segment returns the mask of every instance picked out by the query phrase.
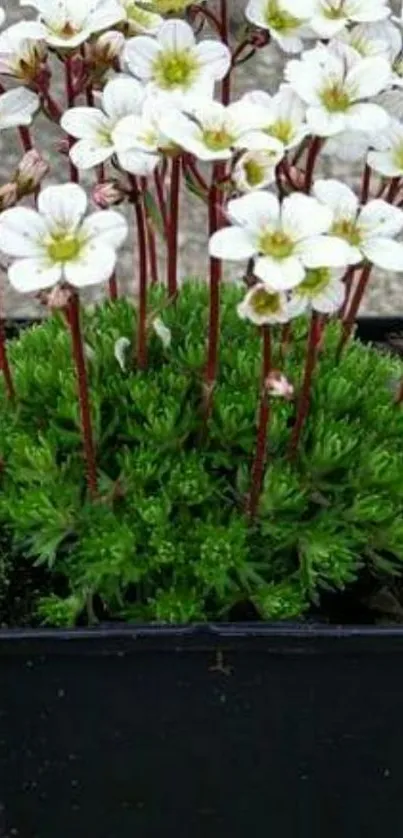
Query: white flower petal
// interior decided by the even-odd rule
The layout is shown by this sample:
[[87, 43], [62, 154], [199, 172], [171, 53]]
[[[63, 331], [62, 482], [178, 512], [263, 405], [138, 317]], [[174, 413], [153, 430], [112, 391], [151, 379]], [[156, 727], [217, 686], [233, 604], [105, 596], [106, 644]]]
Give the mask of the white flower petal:
[[113, 145], [97, 145], [95, 141], [84, 139], [75, 143], [70, 150], [69, 155], [74, 165], [81, 170], [86, 170], [94, 167], [109, 159], [114, 151]]
[[322, 235], [306, 239], [298, 244], [297, 251], [299, 257], [303, 263], [308, 268], [331, 267], [343, 267], [349, 265], [350, 248], [347, 242], [340, 238], [333, 236]]
[[211, 256], [217, 259], [232, 261], [243, 261], [252, 257], [256, 254], [256, 246], [248, 233], [238, 227], [228, 227], [214, 233], [209, 242], [209, 252]]
[[132, 113], [140, 113], [145, 95], [144, 87], [138, 80], [129, 78], [121, 78], [118, 76], [107, 83], [103, 91], [102, 100], [104, 110], [112, 120], [117, 120]]
[[390, 76], [390, 63], [383, 57], [378, 56], [371, 58], [364, 58], [357, 62], [349, 71], [346, 78], [346, 87], [351, 90], [355, 101], [373, 96], [377, 94], [387, 86]]
[[347, 114], [336, 112], [331, 112], [320, 106], [310, 106], [307, 110], [307, 122], [311, 132], [313, 135], [321, 137], [333, 136], [346, 130], [347, 120]]
[[50, 268], [48, 263], [41, 258], [28, 258], [26, 259], [19, 259], [11, 265], [8, 271], [8, 277], [11, 284], [18, 292], [25, 293], [36, 292], [54, 286], [61, 278], [62, 273], [60, 264], [52, 265]]
[[192, 48], [195, 44], [195, 38], [192, 27], [184, 21], [179, 19], [173, 19], [165, 22], [158, 32], [158, 42], [164, 51], [175, 52]]
[[39, 107], [40, 103], [37, 94], [24, 87], [20, 87], [8, 91], [0, 95], [0, 130], [13, 127], [28, 125], [32, 122], [32, 116]]
[[153, 38], [145, 36], [137, 36], [127, 41], [124, 53], [124, 60], [132, 74], [144, 81], [148, 81], [152, 79], [153, 75], [153, 65], [157, 57], [161, 51], [161, 47]]
[[128, 225], [126, 220], [122, 214], [113, 210], [103, 210], [90, 214], [84, 221], [81, 229], [84, 236], [96, 243], [117, 249], [121, 247], [128, 235]]
[[69, 108], [63, 115], [60, 121], [61, 127], [71, 136], [78, 139], [95, 139], [100, 131], [107, 130], [109, 125], [109, 121], [102, 111], [92, 107], [80, 107]]
[[39, 213], [32, 209], [23, 207], [16, 207], [3, 211], [0, 216], [0, 249], [9, 256], [22, 257], [34, 257], [42, 253], [41, 242], [46, 234], [46, 225]]
[[159, 155], [144, 152], [135, 150], [129, 150], [125, 151], [119, 151], [117, 155], [119, 164], [122, 170], [135, 175], [147, 177], [154, 171], [160, 160]]
[[77, 228], [87, 208], [87, 197], [85, 191], [77, 184], [70, 183], [54, 186], [50, 186], [41, 191], [38, 198], [38, 210], [45, 218], [49, 229], [59, 229], [68, 231], [72, 231]]
[[381, 199], [375, 199], [370, 201], [362, 208], [359, 219], [359, 225], [367, 237], [372, 236], [397, 236], [403, 229], [403, 211], [396, 207]]
[[332, 221], [332, 213], [328, 208], [323, 206], [316, 198], [297, 193], [295, 193], [284, 199], [282, 207], [282, 224], [284, 232], [291, 237], [293, 241], [298, 241], [307, 237], [317, 235], [325, 232], [330, 228]]
[[293, 256], [280, 260], [276, 260], [267, 256], [257, 258], [254, 267], [254, 275], [274, 290], [285, 291], [297, 286], [303, 281], [305, 275], [305, 271], [300, 261], [297, 257]]
[[318, 179], [313, 186], [313, 195], [323, 204], [331, 209], [336, 219], [354, 219], [357, 213], [359, 204], [358, 198], [352, 190], [345, 184], [340, 181], [333, 179]]
[[231, 64], [231, 55], [228, 47], [218, 41], [208, 40], [203, 40], [195, 47], [195, 55], [203, 68], [204, 72], [216, 80], [222, 79], [227, 73]]
[[114, 271], [116, 263], [116, 252], [113, 248], [101, 243], [91, 240], [86, 246], [82, 248], [77, 259], [64, 263], [63, 268], [65, 280], [75, 287], [80, 288], [108, 281], [112, 275]]
[[276, 195], [266, 192], [255, 192], [229, 201], [227, 208], [228, 215], [231, 220], [242, 227], [259, 232], [268, 225], [276, 225], [280, 217], [280, 204]]
[[387, 271], [399, 272], [403, 271], [403, 244], [395, 241], [389, 238], [384, 238], [380, 237], [371, 239], [362, 246], [363, 251], [367, 260], [371, 262], [378, 267]]
[[389, 117], [387, 113], [383, 108], [376, 104], [370, 103], [360, 103], [351, 107], [346, 115], [346, 130], [365, 132], [379, 132], [384, 130], [387, 126], [389, 121]]
[[313, 297], [312, 302], [312, 307], [320, 313], [327, 314], [331, 314], [335, 313], [340, 309], [344, 302], [346, 293], [346, 289], [344, 283], [337, 279], [331, 281], [322, 292]]

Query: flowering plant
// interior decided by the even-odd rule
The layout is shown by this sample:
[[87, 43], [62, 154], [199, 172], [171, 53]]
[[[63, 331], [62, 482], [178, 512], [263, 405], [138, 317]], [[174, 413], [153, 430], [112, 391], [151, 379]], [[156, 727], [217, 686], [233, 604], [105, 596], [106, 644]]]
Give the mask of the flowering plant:
[[[0, 244], [10, 285], [20, 293], [35, 295], [50, 316], [6, 342], [5, 311], [0, 310], [0, 523], [0, 611], [3, 621], [70, 625], [86, 614], [90, 623], [105, 617], [175, 622], [236, 617], [293, 618], [321, 605], [323, 590], [376, 590], [400, 572], [403, 559], [402, 370], [400, 360], [361, 343], [353, 337], [356, 317], [374, 270], [403, 272], [403, 124], [397, 116], [402, 99], [402, 19], [395, 17], [387, 0], [248, 0], [243, 29], [231, 32], [227, 1], [191, 3], [175, 0], [19, 0], [34, 13], [0, 32], [0, 73], [7, 82], [0, 95], [0, 130], [17, 129], [24, 154], [11, 180], [0, 187]], [[207, 281], [181, 278], [178, 261], [181, 207], [189, 193], [200, 203], [200, 218], [206, 216]], [[238, 67], [260, 51], [282, 50], [285, 65], [276, 91], [257, 90], [233, 97]], [[37, 114], [59, 127], [60, 176], [37, 148]], [[130, 214], [134, 220], [134, 281], [124, 297], [118, 278], [118, 256], [128, 236]], [[354, 174], [351, 186], [328, 175], [327, 158], [350, 160]], [[82, 305], [81, 292], [100, 283], [106, 286], [108, 299], [89, 309]], [[226, 262], [235, 265], [230, 282], [223, 271]], [[10, 607], [10, 590], [24, 606]], [[61, 71], [66, 89], [62, 100], [58, 83]]]

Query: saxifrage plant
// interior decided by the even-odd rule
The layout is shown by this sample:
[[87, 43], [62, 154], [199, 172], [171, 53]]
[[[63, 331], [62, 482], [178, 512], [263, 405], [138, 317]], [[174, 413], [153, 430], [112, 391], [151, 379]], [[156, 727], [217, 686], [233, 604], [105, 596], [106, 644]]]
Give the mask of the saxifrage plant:
[[[363, 586], [373, 590], [401, 572], [403, 553], [402, 362], [353, 339], [354, 323], [373, 269], [403, 271], [402, 125], [395, 117], [401, 97], [401, 21], [393, 18], [387, 0], [352, 4], [347, 0], [249, 0], [244, 30], [231, 37], [227, 4], [150, 1], [20, 2], [37, 10], [37, 20], [23, 20], [0, 33], [0, 72], [23, 84], [0, 95], [0, 128], [17, 127], [25, 153], [12, 180], [1, 188], [0, 248], [9, 259], [8, 278], [15, 290], [36, 295], [52, 315], [7, 343], [3, 316], [0, 338], [1, 383], [0, 619], [8, 625], [35, 621], [57, 626], [114, 619], [179, 622], [258, 617], [265, 619], [297, 618], [320, 606], [322, 592]], [[196, 195], [208, 219], [209, 281], [178, 277], [178, 234], [183, 187]], [[233, 102], [231, 85], [237, 67], [260, 50], [279, 47], [289, 56], [276, 94], [256, 90]], [[33, 146], [30, 122], [39, 108], [65, 132], [60, 151], [69, 155], [69, 182], [44, 186], [48, 164]], [[128, 232], [126, 216], [112, 205], [132, 205], [136, 236], [133, 293], [121, 298], [114, 268]], [[362, 164], [362, 180], [355, 188], [323, 176], [321, 165], [328, 155]], [[90, 310], [81, 310], [80, 289], [108, 282], [110, 300]], [[82, 170], [94, 170], [94, 212], [88, 211], [88, 196], [79, 182]], [[66, 79], [66, 101], [61, 105], [51, 83], [57, 61]], [[166, 244], [166, 282], [158, 276], [157, 239]], [[235, 283], [223, 283], [222, 262], [240, 263]]]

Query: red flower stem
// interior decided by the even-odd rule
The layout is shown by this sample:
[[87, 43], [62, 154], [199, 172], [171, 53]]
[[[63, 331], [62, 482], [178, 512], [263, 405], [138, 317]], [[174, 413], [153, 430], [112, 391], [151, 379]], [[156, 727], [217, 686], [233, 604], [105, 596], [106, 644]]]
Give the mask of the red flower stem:
[[[159, 280], [158, 273], [157, 248], [156, 243], [156, 239], [153, 221], [148, 211], [146, 202], [144, 202], [147, 244], [150, 275], [152, 284], [157, 284]], [[142, 176], [141, 181], [142, 194], [146, 194], [148, 185], [147, 178]]]
[[217, 15], [211, 10], [204, 6], [198, 4], [194, 4], [193, 8], [195, 12], [196, 12], [203, 16], [212, 26], [216, 30], [217, 34], [221, 36], [222, 32], [221, 27], [221, 21]]
[[298, 402], [296, 418], [292, 432], [289, 449], [289, 455], [291, 460], [295, 460], [300, 442], [302, 432], [309, 412], [311, 389], [314, 371], [316, 365], [319, 347], [322, 335], [322, 323], [320, 315], [313, 311], [309, 330], [305, 366], [304, 377]]
[[115, 301], [118, 299], [119, 295], [117, 279], [116, 277], [116, 273], [114, 272], [110, 278], [108, 282], [108, 284], [109, 296], [110, 300]]
[[[208, 348], [204, 387], [204, 418], [206, 423], [210, 417], [213, 405], [214, 389], [217, 377], [218, 366], [220, 320], [220, 289], [222, 278], [222, 264], [221, 260], [210, 257], [209, 264], [210, 279], [209, 286], [210, 290]], [[212, 181], [209, 196], [209, 234], [210, 238], [221, 226], [221, 213], [223, 202], [223, 194], [218, 185], [219, 181], [225, 177], [226, 167], [222, 162], [218, 162], [213, 166]]]
[[194, 160], [189, 156], [183, 160], [183, 167], [185, 172], [188, 171], [193, 176], [194, 180], [203, 192], [207, 195], [209, 188], [205, 180], [201, 174]]
[[172, 299], [176, 296], [178, 289], [178, 238], [179, 216], [180, 189], [181, 173], [181, 157], [178, 155], [172, 158], [170, 192], [170, 204], [167, 245], [167, 284], [169, 297]]
[[164, 185], [164, 180], [160, 172], [156, 169], [154, 173], [154, 179], [156, 195], [161, 217], [162, 221], [165, 238], [168, 239], [168, 229], [169, 225], [168, 220], [168, 214], [166, 205]]
[[141, 370], [145, 370], [147, 366], [147, 305], [148, 291], [147, 274], [148, 270], [147, 251], [146, 219], [143, 196], [139, 188], [136, 176], [130, 176], [130, 180], [133, 188], [133, 202], [137, 234], [138, 260], [138, 311], [137, 344], [136, 350], [137, 354], [137, 368]]
[[360, 200], [362, 204], [367, 203], [369, 196], [370, 192], [371, 178], [372, 174], [372, 170], [366, 162], [364, 169], [362, 179]]
[[90, 494], [92, 498], [96, 497], [98, 490], [96, 460], [91, 417], [88, 382], [80, 322], [80, 314], [79, 299], [77, 295], [73, 294], [66, 311], [71, 334], [73, 355], [77, 380], [84, 454], [86, 463], [87, 483]]
[[[73, 71], [72, 58], [69, 54], [65, 59], [65, 73], [66, 95], [68, 109], [74, 107], [75, 103], [74, 81], [73, 76]], [[78, 183], [79, 179], [78, 171], [77, 169], [69, 158], [69, 164], [70, 178], [71, 182]], [[75, 142], [75, 139], [71, 137], [68, 138], [70, 149]]]
[[338, 315], [338, 319], [343, 320], [350, 304], [351, 297], [356, 266], [353, 265], [348, 268], [346, 272], [344, 277], [345, 293], [345, 297], [344, 302], [340, 310]]
[[252, 520], [256, 517], [261, 493], [266, 464], [267, 452], [267, 437], [271, 412], [271, 408], [270, 401], [266, 386], [266, 381], [271, 370], [272, 362], [272, 358], [271, 335], [270, 326], [266, 325], [261, 328], [262, 336], [262, 370], [261, 391], [258, 416], [256, 448], [251, 475], [251, 486], [247, 508], [247, 513]]
[[397, 405], [401, 405], [403, 402], [403, 377], [400, 382], [399, 388], [398, 391], [396, 398], [396, 403]]
[[337, 361], [339, 361], [346, 345], [351, 337], [358, 311], [367, 287], [370, 277], [373, 265], [369, 263], [363, 267], [357, 286], [353, 295], [351, 301], [348, 311], [343, 323], [343, 329], [337, 349], [336, 356]]
[[384, 199], [388, 202], [393, 204], [394, 201], [399, 191], [401, 183], [401, 178], [397, 177], [392, 179]]
[[4, 378], [7, 396], [10, 401], [15, 401], [15, 390], [10, 366], [8, 356], [6, 342], [5, 328], [3, 319], [0, 319], [0, 370], [2, 371]]
[[288, 351], [292, 335], [292, 326], [291, 321], [283, 325], [281, 332], [281, 338], [280, 353], [281, 361], [283, 362]]
[[[229, 17], [228, 13], [227, 0], [220, 0], [221, 38], [222, 43], [229, 48]], [[231, 76], [232, 66], [230, 66], [228, 71], [221, 83], [221, 100], [223, 105], [227, 106], [230, 104], [231, 96]]]
[[304, 190], [308, 195], [311, 190], [314, 176], [314, 172], [317, 159], [323, 144], [322, 138], [318, 137], [313, 137], [311, 141], [308, 149], [306, 165]]
[[18, 129], [21, 141], [22, 146], [25, 153], [32, 150], [33, 146], [32, 137], [31, 139], [30, 129], [26, 126], [20, 126]]

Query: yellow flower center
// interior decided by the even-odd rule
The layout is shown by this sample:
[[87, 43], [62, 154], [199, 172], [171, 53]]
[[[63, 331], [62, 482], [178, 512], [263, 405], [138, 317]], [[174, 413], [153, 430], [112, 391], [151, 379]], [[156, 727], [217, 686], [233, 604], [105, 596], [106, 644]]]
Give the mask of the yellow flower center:
[[271, 292], [263, 288], [258, 288], [251, 296], [250, 303], [251, 307], [256, 315], [261, 316], [271, 316], [281, 312], [281, 301], [279, 293]]
[[314, 297], [323, 291], [328, 284], [331, 278], [331, 271], [327, 268], [320, 268], [316, 269], [308, 270], [302, 283], [296, 288], [296, 293], [305, 296]]
[[344, 4], [344, 0], [339, 0], [341, 1], [337, 4], [328, 5], [323, 9], [323, 13], [325, 17], [332, 20], [336, 20], [345, 17], [345, 13], [343, 8]]
[[68, 40], [76, 35], [81, 29], [74, 27], [70, 21], [66, 21], [62, 26], [58, 27], [52, 27], [53, 33], [59, 37]]
[[264, 167], [259, 163], [255, 160], [251, 159], [244, 164], [244, 168], [246, 177], [249, 185], [253, 187], [261, 184], [264, 179], [265, 173]]
[[100, 144], [100, 145], [108, 147], [113, 145], [112, 134], [112, 127], [108, 128], [106, 126], [99, 129], [97, 133], [97, 138]]
[[292, 141], [294, 134], [294, 128], [290, 120], [282, 119], [278, 119], [271, 125], [267, 129], [266, 133], [282, 142], [285, 146]]
[[213, 151], [224, 151], [231, 147], [234, 141], [234, 137], [224, 128], [219, 128], [217, 129], [207, 129], [203, 130], [203, 141], [206, 146]]
[[403, 142], [401, 142], [398, 146], [393, 149], [393, 161], [397, 168], [402, 169], [403, 171]]
[[155, 60], [153, 66], [153, 72], [154, 78], [160, 88], [168, 90], [178, 87], [185, 88], [189, 88], [192, 84], [198, 72], [199, 66], [194, 54], [190, 50], [185, 49], [178, 51], [161, 51]]
[[340, 83], [335, 82], [322, 90], [320, 93], [320, 98], [326, 109], [330, 112], [344, 112], [348, 110], [351, 104], [351, 98], [350, 96]]
[[47, 245], [47, 251], [49, 258], [52, 263], [57, 262], [67, 262], [76, 259], [81, 249], [83, 242], [75, 234], [61, 233], [54, 233]]
[[279, 0], [268, 0], [264, 16], [265, 20], [267, 23], [268, 27], [280, 32], [288, 32], [294, 30], [300, 26], [303, 21], [297, 18], [281, 8]]
[[153, 5], [153, 10], [162, 14], [166, 14], [174, 12], [180, 12], [186, 9], [187, 6], [190, 5], [191, 0], [154, 0]]
[[355, 221], [351, 219], [341, 219], [332, 224], [331, 233], [334, 235], [344, 239], [352, 246], [359, 246], [361, 242], [361, 233]]
[[290, 256], [294, 249], [294, 244], [290, 238], [286, 234], [281, 231], [269, 231], [262, 234], [259, 241], [259, 251], [264, 255], [270, 256], [275, 259], [281, 260]]

